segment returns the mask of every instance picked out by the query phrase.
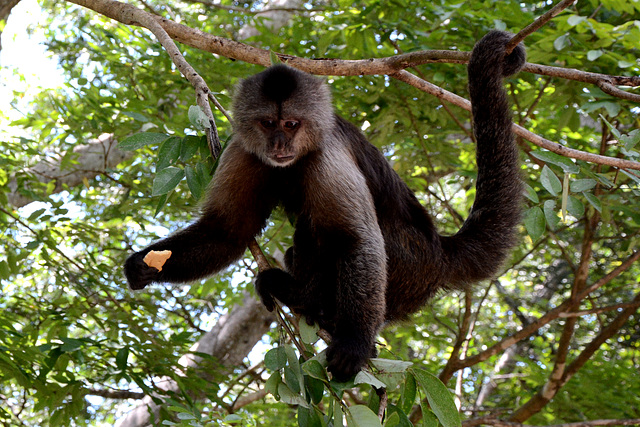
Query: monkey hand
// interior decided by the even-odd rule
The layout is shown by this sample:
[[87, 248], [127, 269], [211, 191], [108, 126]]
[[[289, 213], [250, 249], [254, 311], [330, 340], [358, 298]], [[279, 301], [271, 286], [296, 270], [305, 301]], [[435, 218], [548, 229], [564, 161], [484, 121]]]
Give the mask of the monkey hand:
[[159, 270], [155, 267], [151, 267], [144, 261], [147, 251], [143, 251], [132, 254], [126, 261], [124, 267], [125, 275], [129, 284], [130, 289], [135, 290], [143, 289], [146, 285], [159, 280]]
[[351, 337], [347, 338], [333, 337], [331, 342], [327, 349], [328, 370], [332, 373], [334, 380], [341, 382], [345, 382], [354, 377], [365, 365], [368, 359], [376, 355], [375, 348], [373, 344], [362, 338]]
[[469, 63], [470, 75], [476, 73], [483, 74], [490, 70], [495, 69], [497, 59], [501, 60], [500, 74], [505, 77], [512, 75], [519, 71], [524, 65], [526, 61], [526, 53], [523, 44], [518, 44], [508, 55], [506, 52], [506, 45], [512, 39], [513, 34], [506, 32], [497, 30], [493, 30], [486, 34], [475, 46]]

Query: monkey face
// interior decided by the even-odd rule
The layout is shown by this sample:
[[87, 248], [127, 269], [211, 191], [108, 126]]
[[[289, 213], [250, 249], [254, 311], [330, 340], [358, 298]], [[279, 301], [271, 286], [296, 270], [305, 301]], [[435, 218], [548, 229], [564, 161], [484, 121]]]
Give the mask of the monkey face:
[[329, 89], [323, 80], [284, 65], [276, 65], [241, 82], [234, 97], [235, 139], [245, 150], [260, 158], [262, 162], [272, 167], [286, 167], [293, 164], [305, 155], [315, 150], [321, 149], [324, 139], [328, 137], [333, 128], [334, 118]]
[[268, 164], [278, 167], [288, 166], [296, 161], [300, 155], [301, 151], [299, 143], [296, 139], [296, 135], [301, 127], [301, 121], [293, 119], [286, 120], [284, 119], [275, 120], [267, 118], [259, 121], [260, 130], [266, 138], [267, 143], [265, 147], [264, 158]]

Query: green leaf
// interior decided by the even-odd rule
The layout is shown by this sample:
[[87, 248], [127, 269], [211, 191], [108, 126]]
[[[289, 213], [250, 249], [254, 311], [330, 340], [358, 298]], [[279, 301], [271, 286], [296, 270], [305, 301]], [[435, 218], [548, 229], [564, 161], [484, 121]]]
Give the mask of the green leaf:
[[325, 370], [320, 363], [316, 360], [310, 359], [302, 364], [301, 367], [304, 373], [314, 378], [322, 380], [327, 380], [328, 378]]
[[429, 404], [431, 408], [436, 415], [443, 427], [460, 427], [461, 423], [458, 411], [451, 394], [444, 384], [435, 376], [421, 369], [411, 369], [411, 373], [415, 376], [417, 382], [426, 395]]
[[636, 129], [632, 131], [625, 135], [621, 135], [619, 139], [624, 145], [625, 150], [629, 151], [629, 150], [633, 149], [635, 145], [639, 142], [640, 142], [640, 129]]
[[423, 417], [423, 421], [422, 423], [423, 427], [437, 427], [439, 426], [439, 422], [437, 417], [434, 413], [434, 412], [430, 410], [426, 404], [422, 403], [421, 404], [422, 413]]
[[272, 371], [277, 371], [286, 367], [287, 357], [284, 347], [278, 347], [270, 350], [265, 354], [264, 362], [266, 368]]
[[269, 51], [270, 61], [271, 65], [275, 65], [282, 64], [282, 62], [279, 56], [273, 51]]
[[547, 224], [551, 230], [556, 230], [558, 224], [560, 220], [560, 218], [557, 214], [556, 206], [556, 202], [553, 200], [545, 200], [543, 209], [544, 211], [544, 216]]
[[387, 372], [391, 372], [400, 373], [404, 372], [411, 367], [414, 363], [400, 360], [387, 359], [381, 358], [373, 358], [369, 360], [375, 368], [381, 371]]
[[300, 405], [308, 409], [309, 404], [305, 401], [301, 395], [293, 392], [287, 385], [283, 383], [279, 383], [277, 388], [279, 396], [281, 401], [288, 404]]
[[580, 172], [580, 167], [573, 162], [569, 159], [556, 153], [548, 151], [537, 150], [539, 151], [532, 151], [531, 155], [547, 163], [553, 164], [563, 169], [564, 172], [569, 173], [576, 174]]
[[302, 406], [299, 406], [297, 411], [298, 415], [298, 427], [323, 427], [322, 421], [319, 415], [314, 408], [306, 408]]
[[543, 234], [545, 230], [545, 217], [543, 211], [538, 207], [532, 207], [526, 212], [524, 220], [525, 227], [530, 237], [534, 242], [538, 240]]
[[567, 23], [571, 26], [575, 26], [583, 22], [587, 21], [587, 17], [583, 16], [575, 15], [573, 15], [568, 18]]
[[128, 357], [129, 353], [129, 347], [125, 346], [118, 351], [116, 355], [116, 366], [122, 371], [126, 370]]
[[604, 52], [600, 49], [596, 50], [592, 50], [588, 51], [587, 55], [587, 59], [590, 61], [594, 61], [604, 54]]
[[621, 138], [621, 134], [616, 127], [611, 124], [601, 113], [599, 116], [604, 122], [610, 130], [612, 134], [617, 138], [615, 139], [619, 139]]
[[159, 146], [156, 167], [156, 172], [157, 172], [171, 165], [175, 164], [178, 159], [180, 154], [181, 144], [181, 138], [173, 136], [167, 139]]
[[377, 379], [374, 375], [366, 371], [362, 370], [357, 373], [354, 380], [354, 384], [369, 384], [379, 389], [381, 388], [385, 388], [385, 383]]
[[620, 173], [621, 172], [628, 177], [637, 184], [640, 184], [640, 177], [639, 177], [634, 174], [628, 172], [624, 169], [620, 169]]
[[318, 339], [317, 332], [319, 330], [319, 326], [317, 324], [309, 325], [304, 317], [301, 317], [299, 324], [300, 336], [303, 342], [311, 344], [315, 343]]
[[384, 427], [395, 427], [399, 426], [400, 422], [400, 417], [396, 411], [385, 419]]
[[550, 193], [554, 196], [557, 196], [562, 190], [562, 185], [560, 181], [553, 171], [545, 165], [541, 173], [540, 177], [540, 181], [543, 187]]
[[568, 201], [569, 193], [569, 174], [565, 173], [563, 177], [562, 195], [561, 204], [561, 213], [563, 220], [566, 220], [567, 205]]
[[382, 427], [380, 421], [378, 417], [371, 409], [364, 405], [355, 405], [350, 407], [349, 407], [346, 415], [348, 427]]
[[85, 344], [81, 341], [76, 339], [68, 338], [61, 338], [64, 344], [60, 347], [61, 351], [66, 352], [72, 352], [77, 350], [83, 346]]
[[531, 202], [535, 203], [539, 203], [539, 199], [536, 192], [535, 191], [532, 187], [525, 183], [524, 186], [525, 191], [524, 194]]
[[297, 375], [294, 371], [289, 365], [284, 368], [284, 378], [286, 383], [293, 392], [297, 394], [301, 392], [301, 382]]
[[170, 136], [163, 133], [145, 132], [141, 132], [128, 137], [119, 142], [118, 147], [123, 150], [128, 151], [133, 151], [143, 147], [147, 145], [154, 145], [159, 144], [166, 140]]
[[180, 156], [180, 160], [184, 162], [188, 161], [196, 155], [201, 145], [201, 137], [196, 136], [192, 135], [186, 135], [182, 140]]
[[311, 397], [311, 401], [316, 405], [320, 403], [322, 399], [324, 391], [324, 383], [320, 380], [307, 375], [304, 376], [305, 389], [307, 390], [307, 394]]
[[145, 123], [149, 122], [149, 119], [144, 115], [140, 113], [136, 112], [124, 111], [122, 114], [129, 117], [134, 119], [135, 120]]
[[589, 190], [593, 188], [597, 185], [597, 181], [593, 179], [578, 179], [571, 182], [570, 186], [570, 190], [575, 193], [577, 193]]
[[402, 386], [401, 397], [399, 406], [401, 410], [405, 413], [409, 413], [412, 409], [417, 393], [417, 389], [416, 380], [410, 372], [406, 374], [405, 380]]
[[32, 222], [36, 220], [38, 218], [44, 213], [46, 212], [46, 209], [42, 208], [31, 213], [29, 217], [28, 216], [28, 221]]
[[602, 213], [602, 205], [599, 199], [593, 194], [589, 192], [583, 192], [582, 194], [586, 199], [598, 212]]
[[567, 210], [573, 217], [580, 219], [583, 215], [585, 210], [584, 206], [581, 201], [576, 198], [570, 195], [567, 200]]
[[194, 169], [190, 165], [186, 165], [184, 170], [188, 187], [194, 199], [199, 200], [202, 196], [204, 191], [205, 185], [201, 181], [200, 177]]
[[156, 174], [156, 176], [153, 183], [152, 196], [157, 196], [161, 195], [166, 194], [171, 191], [177, 186], [184, 176], [184, 170], [176, 167], [167, 167]]
[[7, 262], [3, 260], [4, 261], [0, 261], [0, 279], [5, 279], [5, 280], [9, 278], [11, 273], [10, 272], [9, 266]]
[[165, 195], [161, 195], [158, 199], [158, 202], [155, 209], [154, 218], [160, 213], [166, 204], [168, 198], [168, 194], [163, 194]]
[[228, 414], [223, 420], [223, 422], [230, 424], [239, 423], [243, 422], [243, 418], [240, 416], [236, 414]]
[[196, 418], [193, 414], [184, 412], [181, 412], [177, 414], [177, 418], [181, 420], [195, 420]]
[[274, 372], [265, 383], [265, 391], [271, 394], [278, 400], [280, 399], [278, 392], [278, 387], [282, 380], [281, 376], [279, 372]]
[[202, 130], [210, 128], [211, 126], [209, 119], [200, 106], [196, 105], [189, 106], [188, 115], [189, 120], [194, 127], [198, 130]]
[[[404, 412], [397, 406], [392, 404], [388, 404], [387, 410], [387, 414], [390, 420], [393, 416], [396, 420], [395, 424], [387, 424], [385, 421], [385, 427], [389, 426], [390, 427], [413, 427], [413, 425], [409, 419], [406, 413]], [[396, 418], [394, 416], [398, 416]]]
[[570, 45], [570, 39], [568, 34], [564, 34], [556, 39], [553, 44], [554, 48], [558, 51], [559, 51]]

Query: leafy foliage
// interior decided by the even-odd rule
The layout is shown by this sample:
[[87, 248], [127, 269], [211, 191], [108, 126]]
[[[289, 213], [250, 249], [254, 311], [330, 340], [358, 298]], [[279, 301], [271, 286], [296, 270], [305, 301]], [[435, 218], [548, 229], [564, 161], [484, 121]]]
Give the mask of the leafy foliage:
[[[555, 318], [509, 348], [452, 373], [449, 358], [469, 360], [541, 317], [615, 269], [640, 246], [640, 179], [637, 172], [576, 161], [522, 143], [522, 176], [528, 186], [521, 242], [501, 277], [467, 292], [439, 296], [409, 321], [389, 326], [380, 335], [381, 360], [346, 385], [330, 381], [312, 331], [300, 324], [304, 351], [295, 350], [281, 328], [273, 328], [242, 366], [225, 369], [204, 352], [200, 370], [185, 370], [179, 361], [222, 315], [231, 313], [249, 290], [254, 265], [250, 255], [222, 274], [189, 286], [155, 286], [134, 294], [127, 289], [120, 267], [129, 252], [192, 221], [216, 165], [203, 138], [200, 111], [193, 106], [193, 90], [149, 32], [134, 26], [125, 26], [67, 2], [41, 2], [46, 19], [31, 25], [45, 30], [47, 49], [58, 58], [67, 83], [61, 88], [42, 91], [19, 117], [0, 128], [0, 406], [0, 423], [7, 425], [113, 425], [146, 394], [164, 400], [157, 425], [294, 425], [309, 426], [378, 424], [379, 397], [372, 386], [386, 386], [389, 401], [382, 426], [407, 426], [421, 413], [423, 425], [460, 425], [450, 390], [455, 390], [462, 419], [488, 415], [509, 417], [547, 384], [560, 353], [566, 352], [568, 364], [579, 362], [599, 335], [635, 301], [640, 268], [637, 261], [570, 310], [584, 312], [580, 316]], [[283, 53], [311, 58], [364, 59], [426, 49], [470, 50], [474, 42], [493, 27], [517, 32], [550, 7], [545, 1], [311, 1], [282, 28], [271, 32], [251, 13], [223, 10], [204, 2], [161, 1], [147, 2], [159, 14], [206, 32], [232, 38], [248, 23], [263, 31], [245, 42]], [[337, 112], [359, 126], [434, 215], [442, 233], [454, 233], [473, 203], [476, 166], [468, 113], [384, 76], [329, 77]], [[610, 96], [591, 84], [521, 73], [508, 81], [515, 121], [541, 136], [578, 150], [638, 161], [639, 105]], [[639, 75], [640, 3], [619, 0], [581, 1], [526, 39], [529, 61], [611, 75]], [[588, 357], [553, 399], [528, 415], [529, 423], [547, 424], [603, 418], [640, 418], [640, 391], [636, 379], [640, 366], [640, 320], [636, 307], [628, 319]], [[40, 181], [32, 166], [46, 159], [71, 172], [79, 163], [73, 149], [105, 133], [112, 134], [132, 157], [76, 187], [58, 187], [54, 181]], [[229, 106], [233, 85], [259, 67], [179, 46], [224, 106]], [[466, 70], [462, 64], [427, 63], [416, 70], [422, 77], [456, 94], [466, 95]], [[282, 212], [275, 212], [260, 242], [271, 255], [290, 246], [292, 226]], [[227, 140], [232, 130], [223, 113], [215, 112], [221, 138]], [[159, 383], [161, 378], [174, 380], [178, 389], [168, 393]], [[34, 202], [21, 208], [12, 205], [16, 193]], [[239, 400], [254, 393], [262, 397], [243, 407]], [[239, 8], [260, 8], [256, 2], [233, 2]], [[560, 338], [571, 332], [570, 347]]]

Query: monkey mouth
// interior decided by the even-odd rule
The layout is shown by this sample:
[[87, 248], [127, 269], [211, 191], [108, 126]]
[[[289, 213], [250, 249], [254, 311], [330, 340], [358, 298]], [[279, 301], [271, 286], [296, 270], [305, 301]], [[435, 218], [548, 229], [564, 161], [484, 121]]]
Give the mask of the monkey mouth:
[[285, 164], [290, 162], [294, 160], [296, 155], [292, 154], [276, 154], [270, 156], [271, 160], [272, 160], [277, 163], [281, 164]]

